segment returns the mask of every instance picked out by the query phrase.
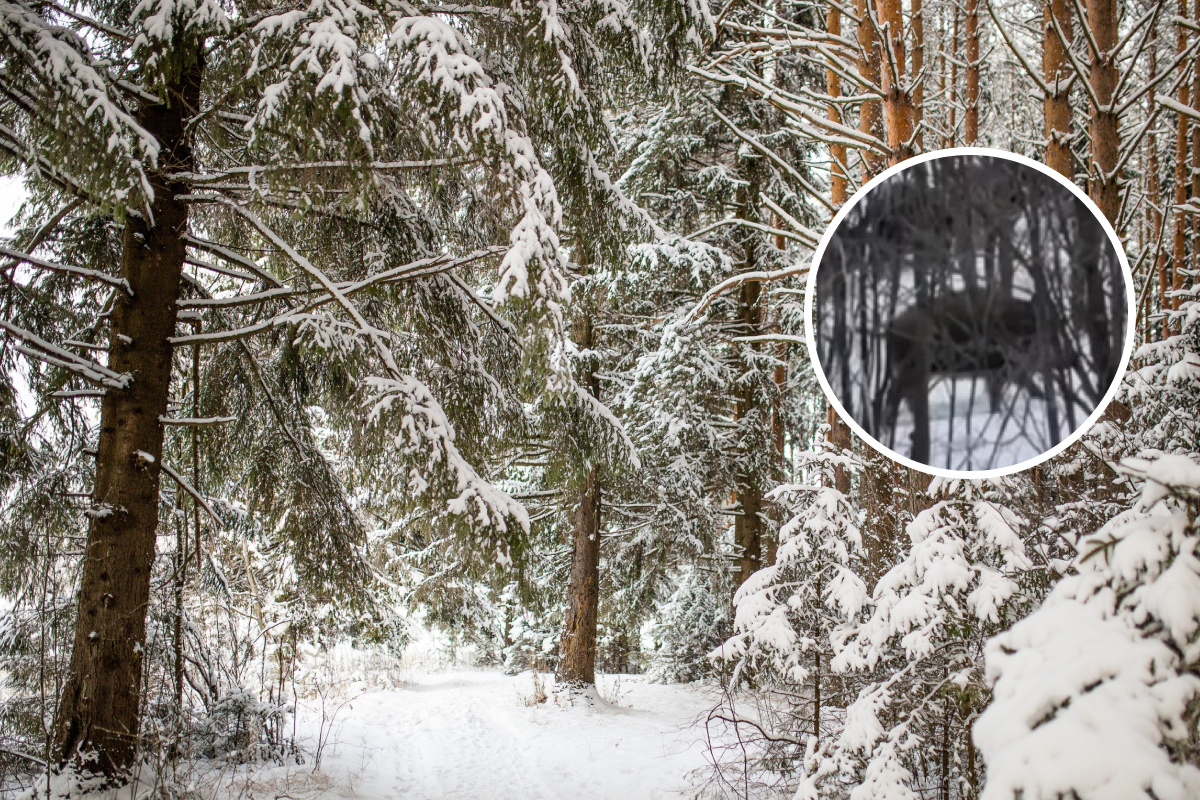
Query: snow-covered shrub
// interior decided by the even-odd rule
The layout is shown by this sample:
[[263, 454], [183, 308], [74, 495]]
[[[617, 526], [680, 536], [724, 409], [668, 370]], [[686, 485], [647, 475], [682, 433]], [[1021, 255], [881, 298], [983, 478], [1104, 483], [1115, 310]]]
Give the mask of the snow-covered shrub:
[[994, 700], [975, 725], [975, 739], [989, 767], [984, 799], [1073, 797], [1079, 800], [1130, 800], [1141, 797], [1171, 800], [1200, 797], [1200, 534], [1195, 521], [1200, 505], [1200, 463], [1178, 454], [1125, 461], [1126, 471], [1145, 481], [1138, 503], [1080, 542], [1073, 574], [1060, 581], [1041, 608], [987, 644], [987, 677], [994, 682]]
[[292, 709], [282, 704], [260, 701], [255, 692], [241, 690], [229, 692], [211, 704], [207, 713], [195, 720], [191, 729], [193, 746], [200, 755], [206, 758], [222, 758], [237, 762], [257, 761], [282, 755], [285, 747], [282, 734], [284, 721]]
[[837, 696], [846, 692], [842, 680], [830, 672], [835, 631], [860, 618], [869, 598], [862, 574], [865, 556], [861, 532], [863, 515], [838, 486], [861, 469], [862, 463], [820, 437], [814, 449], [797, 456], [811, 483], [782, 485], [768, 497], [793, 515], [780, 530], [775, 562], [754, 573], [736, 591], [733, 635], [708, 655], [718, 667], [728, 670], [730, 690], [716, 719], [727, 728], [720, 736], [747, 743], [752, 757], [737, 753], [718, 766], [726, 780], [751, 781], [769, 792], [785, 786], [791, 791], [808, 738], [826, 729], [839, 715]]
[[504, 649], [504, 668], [510, 675], [529, 669], [541, 672], [553, 671], [558, 659], [558, 644], [562, 629], [563, 609], [560, 605], [548, 613], [539, 614], [529, 611], [523, 612], [514, 619], [509, 628], [509, 643]]
[[712, 666], [707, 657], [708, 653], [722, 641], [728, 632], [728, 598], [730, 590], [724, 576], [694, 567], [687, 567], [681, 571], [675, 591], [658, 609], [658, 618], [651, 631], [655, 646], [647, 672], [652, 680], [667, 683], [690, 682], [711, 674]]
[[970, 743], [971, 720], [988, 699], [979, 657], [986, 639], [1024, 614], [1032, 601], [1024, 586], [1034, 566], [1018, 533], [1027, 522], [1000, 501], [1005, 484], [960, 481], [934, 482], [928, 492], [939, 499], [907, 525], [909, 545], [901, 561], [885, 573], [874, 588], [865, 618], [849, 618], [831, 634], [835, 656], [830, 667], [859, 689], [828, 736], [810, 744], [797, 797], [908, 798], [938, 786], [961, 798], [977, 792], [982, 776]]
[[714, 658], [739, 661], [735, 672], [752, 671], [762, 679], [766, 674], [785, 682], [804, 683], [812, 672], [809, 661], [819, 670], [822, 651], [828, 652], [828, 642], [833, 623], [856, 616], [867, 601], [867, 588], [855, 570], [863, 547], [856, 512], [845, 495], [830, 485], [784, 485], [770, 495], [789, 504], [797, 513], [781, 528], [775, 563], [754, 573], [735, 593], [734, 636], [713, 653]]

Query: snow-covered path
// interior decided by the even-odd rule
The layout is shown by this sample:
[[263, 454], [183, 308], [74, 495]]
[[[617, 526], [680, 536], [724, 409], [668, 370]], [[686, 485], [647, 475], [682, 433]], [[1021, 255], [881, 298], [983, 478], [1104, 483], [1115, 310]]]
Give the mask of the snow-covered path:
[[[387, 800], [557, 800], [564, 798], [631, 800], [687, 797], [690, 793], [686, 774], [706, 764], [701, 743], [702, 729], [692, 725], [710, 704], [703, 692], [691, 687], [648, 684], [639, 677], [603, 678], [600, 694], [617, 700], [615, 705], [599, 700], [577, 700], [573, 706], [557, 704], [553, 695], [542, 705], [525, 704], [534, 693], [533, 675], [508, 676], [498, 672], [461, 671], [422, 677], [406, 688], [363, 694], [339, 712], [321, 767], [342, 796]], [[320, 713], [302, 708], [300, 724], [315, 739]]]

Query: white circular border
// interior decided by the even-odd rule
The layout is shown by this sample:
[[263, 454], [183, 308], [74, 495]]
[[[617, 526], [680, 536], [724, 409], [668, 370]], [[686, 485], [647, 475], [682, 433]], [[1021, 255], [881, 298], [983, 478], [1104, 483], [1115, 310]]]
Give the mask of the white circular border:
[[[813, 256], [805, 299], [806, 337], [811, 361], [818, 380], [827, 399], [850, 428], [862, 439], [883, 455], [906, 466], [924, 473], [947, 478], [970, 479], [988, 479], [1016, 473], [1040, 464], [1057, 455], [1080, 439], [1096, 422], [1117, 394], [1124, 376], [1133, 349], [1136, 327], [1136, 304], [1132, 275], [1125, 252], [1115, 231], [1092, 200], [1072, 182], [1042, 163], [1010, 152], [989, 148], [959, 147], [933, 151], [909, 159], [887, 169], [858, 190], [837, 212], [823, 235]], [[817, 356], [813, 313], [817, 275], [824, 252], [838, 227], [850, 211], [873, 189], [893, 176], [916, 165], [930, 160], [963, 155], [1001, 158], [1033, 168], [1067, 188], [1083, 202], [1102, 226], [1116, 252], [1124, 276], [1127, 301], [1126, 342], [1118, 370], [1105, 396], [1092, 414], [1061, 442], [1038, 456], [1010, 466], [986, 470], [968, 471], [952, 470], [919, 463], [890, 449], [868, 434], [862, 426], [850, 416], [833, 392]]]

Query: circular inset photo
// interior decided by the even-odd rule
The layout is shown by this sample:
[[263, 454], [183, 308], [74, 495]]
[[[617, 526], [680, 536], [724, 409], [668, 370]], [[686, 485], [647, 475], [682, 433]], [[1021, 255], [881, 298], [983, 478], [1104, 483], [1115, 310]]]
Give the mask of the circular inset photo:
[[1133, 344], [1131, 274], [1118, 238], [1092, 202], [1073, 184], [1037, 162], [1001, 151], [961, 148], [931, 153], [896, 166], [870, 182], [838, 212], [817, 249], [808, 294], [809, 344], [820, 383], [832, 403], [856, 432], [891, 457], [926, 472], [959, 477], [989, 477], [1025, 469], [1063, 450], [1092, 424], [1115, 393]]

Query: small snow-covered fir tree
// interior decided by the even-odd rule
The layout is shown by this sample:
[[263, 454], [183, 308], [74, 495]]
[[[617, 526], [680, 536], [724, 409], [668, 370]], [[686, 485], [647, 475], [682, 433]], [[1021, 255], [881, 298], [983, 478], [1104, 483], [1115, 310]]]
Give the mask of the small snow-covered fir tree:
[[975, 738], [988, 765], [988, 778], [983, 799], [1072, 796], [1085, 800], [1128, 798], [1185, 798], [1200, 795], [1200, 749], [1197, 745], [1200, 702], [1200, 536], [1195, 521], [1200, 505], [1200, 463], [1179, 454], [1124, 461], [1124, 471], [1144, 484], [1138, 503], [1092, 534], [1080, 538], [1073, 573], [1059, 582], [1039, 609], [987, 643], [987, 676], [993, 683], [994, 700], [975, 725]]
[[724, 572], [690, 566], [684, 568], [675, 580], [675, 590], [655, 611], [656, 621], [651, 632], [655, 645], [647, 672], [652, 679], [668, 683], [695, 681], [712, 674], [708, 654], [727, 637], [729, 625], [728, 614], [729, 587]]
[[900, 562], [885, 573], [874, 588], [865, 618], [847, 621], [834, 632], [832, 669], [859, 688], [830, 736], [809, 749], [798, 796], [815, 798], [823, 792], [848, 792], [850, 798], [913, 797], [924, 787], [940, 786], [954, 796], [966, 796], [978, 790], [981, 776], [969, 738], [971, 720], [987, 700], [979, 656], [986, 638], [1018, 618], [1032, 602], [1022, 587], [1033, 566], [1019, 533], [1026, 522], [999, 501], [1002, 487], [967, 481], [934, 482], [929, 492], [940, 499], [906, 526], [910, 542]]

